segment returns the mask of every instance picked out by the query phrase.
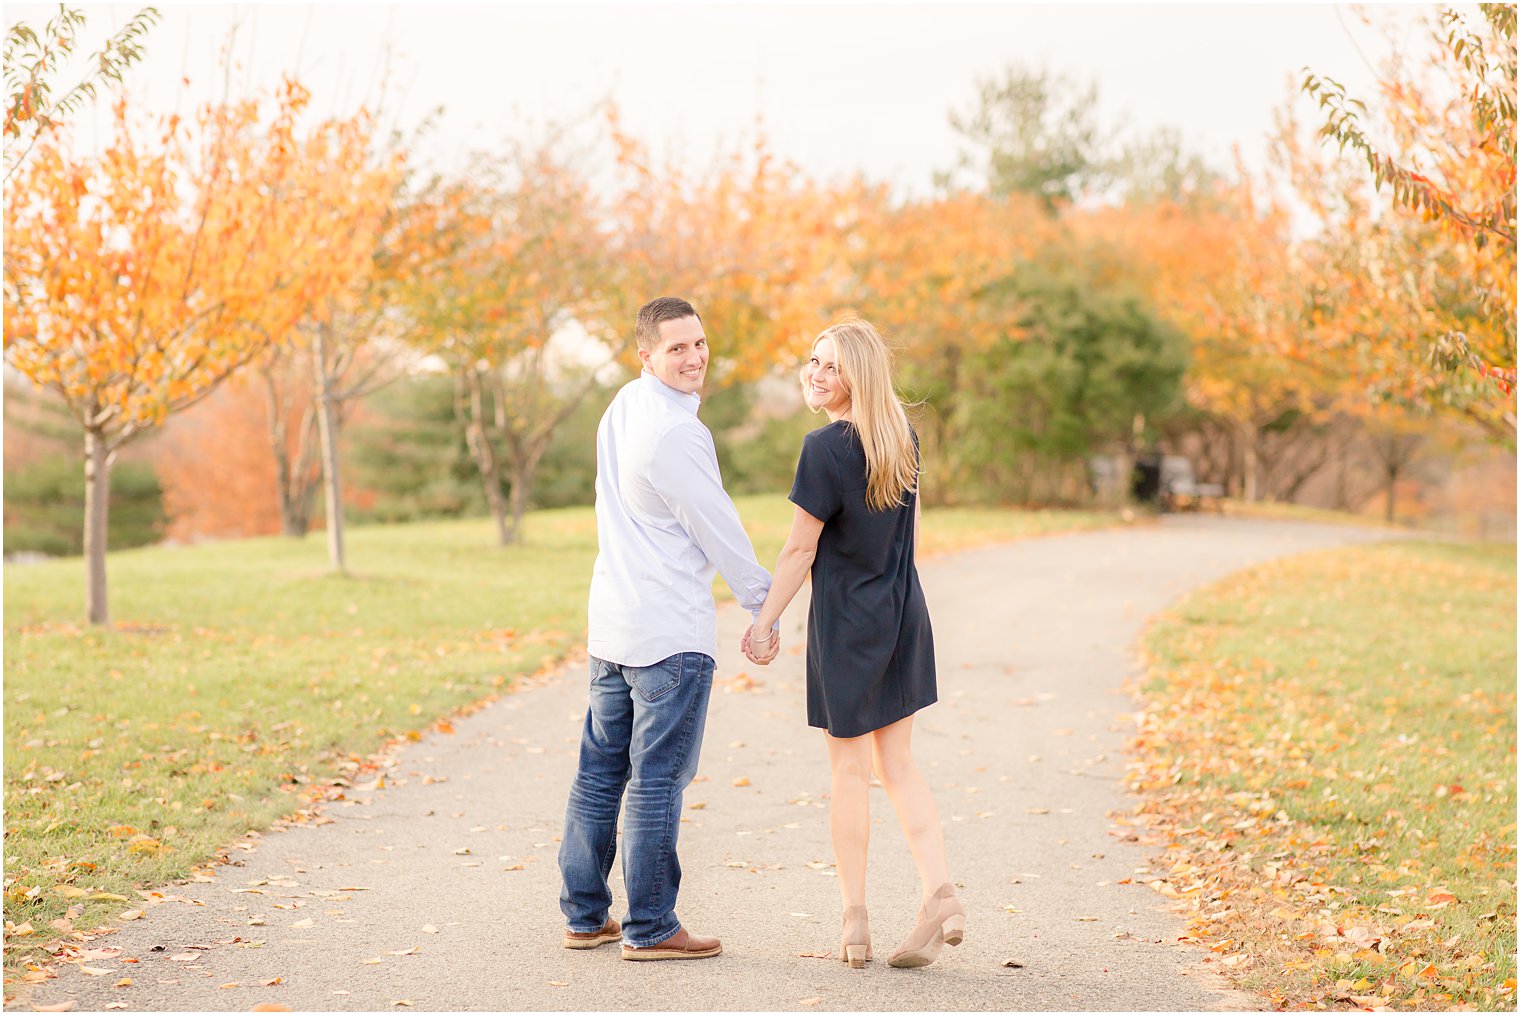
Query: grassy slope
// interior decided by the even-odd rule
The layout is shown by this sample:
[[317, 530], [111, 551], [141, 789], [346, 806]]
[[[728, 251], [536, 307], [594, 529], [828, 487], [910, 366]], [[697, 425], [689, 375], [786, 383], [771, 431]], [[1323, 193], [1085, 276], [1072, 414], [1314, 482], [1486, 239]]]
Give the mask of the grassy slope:
[[1191, 905], [1195, 937], [1212, 944], [1245, 981], [1292, 1005], [1356, 996], [1406, 1007], [1514, 1007], [1515, 926], [1515, 546], [1388, 544], [1313, 555], [1268, 565], [1193, 595], [1149, 635], [1151, 666], [1136, 782], [1147, 792], [1139, 822], [1167, 847], [1167, 875], [1154, 887]]

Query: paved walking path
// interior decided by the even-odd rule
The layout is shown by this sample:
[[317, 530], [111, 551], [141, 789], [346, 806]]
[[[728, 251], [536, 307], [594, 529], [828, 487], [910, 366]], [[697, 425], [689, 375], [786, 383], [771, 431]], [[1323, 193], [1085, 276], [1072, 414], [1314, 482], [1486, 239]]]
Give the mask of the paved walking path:
[[[1146, 620], [1198, 585], [1272, 557], [1386, 537], [1352, 527], [1192, 516], [1166, 518], [1159, 525], [1037, 539], [935, 559], [921, 568], [936, 634], [941, 702], [919, 716], [914, 747], [939, 800], [951, 863], [969, 913], [966, 942], [923, 970], [892, 970], [879, 958], [862, 972], [820, 955], [837, 947], [839, 905], [828, 837], [828, 772], [821, 735], [805, 726], [802, 655], [805, 603], [789, 609], [782, 659], [767, 669], [747, 665], [735, 648], [747, 618], [731, 606], [720, 613], [721, 655], [698, 782], [687, 793], [681, 848], [685, 874], [678, 915], [696, 932], [722, 936], [725, 955], [698, 962], [628, 963], [610, 945], [594, 952], [563, 950], [555, 855], [584, 705], [583, 669], [509, 697], [402, 752], [383, 787], [330, 807], [334, 822], [270, 835], [211, 882], [168, 889], [186, 901], [153, 906], [145, 918], [95, 942], [122, 952], [85, 963], [107, 974], [91, 976], [72, 966], [30, 998], [35, 1005], [75, 999], [78, 1010], [246, 1010], [266, 1001], [301, 1010], [414, 1010], [1063, 1010], [1189, 1010], [1252, 1007], [1252, 998], [1224, 990], [1199, 950], [1174, 943], [1181, 924], [1143, 884], [1117, 885], [1147, 863], [1146, 849], [1111, 837], [1108, 811], [1134, 806], [1123, 791], [1123, 714], [1134, 705], [1119, 689], [1135, 664], [1134, 643]], [[876, 951], [883, 957], [910, 928], [918, 900], [912, 864], [884, 793], [874, 789], [869, 901]]]

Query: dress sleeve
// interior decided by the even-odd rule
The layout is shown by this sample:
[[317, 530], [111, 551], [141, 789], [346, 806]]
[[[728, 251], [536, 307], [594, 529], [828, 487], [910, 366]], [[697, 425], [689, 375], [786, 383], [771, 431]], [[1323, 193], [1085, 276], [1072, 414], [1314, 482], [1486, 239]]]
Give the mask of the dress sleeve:
[[842, 485], [836, 460], [817, 431], [805, 436], [792, 490], [788, 499], [819, 520], [827, 523], [842, 507]]

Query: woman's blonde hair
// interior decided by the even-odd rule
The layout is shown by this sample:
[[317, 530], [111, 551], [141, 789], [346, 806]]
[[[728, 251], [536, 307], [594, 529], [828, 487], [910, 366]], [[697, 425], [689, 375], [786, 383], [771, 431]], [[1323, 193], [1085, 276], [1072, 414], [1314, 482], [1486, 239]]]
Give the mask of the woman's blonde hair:
[[870, 509], [880, 511], [901, 505], [906, 494], [917, 491], [918, 458], [906, 414], [891, 379], [891, 352], [877, 330], [867, 321], [857, 318], [845, 318], [831, 325], [814, 339], [813, 347], [826, 338], [834, 340], [840, 374], [851, 401], [850, 419], [861, 441], [867, 464], [866, 502]]

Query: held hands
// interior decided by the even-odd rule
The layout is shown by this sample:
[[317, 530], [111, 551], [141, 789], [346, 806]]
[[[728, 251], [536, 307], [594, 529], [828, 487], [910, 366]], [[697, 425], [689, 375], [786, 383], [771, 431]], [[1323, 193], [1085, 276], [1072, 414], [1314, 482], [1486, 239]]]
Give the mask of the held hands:
[[741, 641], [741, 648], [747, 658], [757, 665], [767, 665], [779, 655], [780, 644], [779, 633], [773, 630], [765, 632], [764, 636], [757, 636], [754, 627], [750, 626], [746, 631]]

